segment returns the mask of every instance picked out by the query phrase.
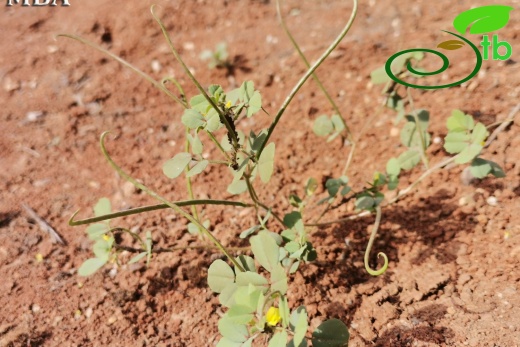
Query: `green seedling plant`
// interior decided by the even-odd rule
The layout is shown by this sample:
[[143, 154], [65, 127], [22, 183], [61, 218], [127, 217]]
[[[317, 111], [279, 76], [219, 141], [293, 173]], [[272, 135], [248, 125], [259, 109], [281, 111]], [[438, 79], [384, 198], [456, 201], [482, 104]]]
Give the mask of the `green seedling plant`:
[[224, 41], [216, 45], [214, 51], [209, 50], [205, 50], [200, 54], [200, 58], [204, 61], [208, 61], [208, 68], [212, 69], [217, 68], [231, 68], [232, 63], [229, 59], [229, 55], [227, 49], [227, 45]]
[[[78, 271], [81, 276], [90, 276], [108, 263], [120, 264], [122, 251], [135, 253], [128, 263], [143, 261], [149, 264], [154, 253], [175, 252], [179, 248], [160, 248], [155, 246], [150, 230], [144, 236], [127, 228], [110, 226], [116, 218], [168, 208], [188, 220], [187, 232], [199, 237], [205, 243], [202, 247], [217, 249], [225, 257], [212, 262], [208, 270], [208, 284], [225, 310], [218, 323], [220, 335], [218, 347], [252, 346], [253, 341], [268, 340], [268, 347], [296, 346], [305, 347], [310, 340], [314, 347], [339, 347], [348, 345], [349, 333], [344, 323], [337, 319], [326, 320], [309, 335], [308, 316], [304, 306], [291, 308], [288, 293], [291, 276], [304, 264], [316, 259], [317, 253], [308, 234], [311, 228], [340, 223], [375, 213], [375, 220], [364, 257], [365, 268], [373, 276], [381, 275], [387, 270], [389, 261], [384, 252], [377, 253], [385, 262], [377, 271], [370, 267], [370, 252], [381, 221], [382, 207], [397, 202], [427, 176], [451, 163], [470, 164], [472, 174], [479, 179], [491, 174], [501, 178], [505, 174], [495, 162], [480, 158], [489, 134], [486, 127], [461, 111], [455, 110], [447, 122], [448, 134], [445, 139], [445, 150], [454, 156], [432, 167], [426, 151], [432, 140], [428, 130], [430, 116], [427, 110], [415, 110], [410, 90], [403, 97], [400, 87], [384, 74], [384, 68], [375, 70], [371, 76], [374, 84], [385, 83], [385, 99], [378, 112], [387, 106], [397, 111], [396, 124], [404, 122], [399, 139], [405, 150], [387, 161], [385, 170], [376, 173], [359, 189], [349, 181], [348, 172], [358, 142], [366, 128], [358, 134], [353, 134], [341, 112], [315, 72], [348, 32], [357, 13], [357, 1], [353, 0], [352, 15], [339, 35], [311, 66], [283, 20], [279, 0], [277, 6], [280, 23], [303, 62], [309, 68], [289, 93], [277, 113], [272, 117], [263, 107], [262, 96], [253, 81], [245, 81], [237, 88], [228, 91], [216, 83], [205, 89], [192, 74], [177, 51], [161, 20], [156, 16], [152, 5], [152, 15], [159, 25], [177, 61], [198, 90], [198, 94], [188, 97], [179, 81], [169, 77], [158, 82], [128, 62], [84, 39], [73, 35], [59, 35], [75, 39], [111, 57], [146, 79], [184, 109], [180, 119], [186, 136], [184, 151], [174, 155], [162, 165], [162, 171], [170, 179], [185, 178], [189, 199], [182, 201], [170, 201], [131, 176], [112, 159], [106, 146], [108, 131], [101, 135], [100, 144], [103, 155], [120, 176], [160, 203], [113, 213], [108, 198], [101, 198], [94, 207], [94, 217], [75, 221], [78, 211], [70, 218], [69, 225], [90, 225], [85, 231], [93, 243], [93, 257], [83, 262]], [[342, 172], [325, 182], [325, 192], [315, 200], [319, 186], [315, 178], [309, 178], [300, 195], [292, 194], [287, 198], [292, 208], [283, 215], [261, 200], [257, 190], [270, 180], [274, 174], [276, 146], [270, 139], [290, 102], [309, 78], [313, 79], [334, 110], [334, 114], [319, 116], [315, 122], [312, 131], [330, 141], [339, 138], [350, 147]], [[250, 246], [238, 252], [224, 245], [210, 232], [211, 220], [202, 220], [199, 208], [208, 205], [253, 209], [258, 222], [242, 231], [238, 237], [249, 241]], [[192, 185], [192, 178], [217, 166], [226, 166], [229, 171], [229, 180], [225, 191], [248, 201], [196, 199]], [[424, 172], [417, 180], [390, 199], [385, 198], [385, 191], [398, 189], [401, 172], [413, 169], [423, 163]], [[357, 212], [339, 220], [319, 222], [327, 212], [352, 200]], [[263, 115], [272, 118], [271, 125], [266, 129], [239, 129], [240, 120]], [[409, 54], [393, 61], [392, 71], [400, 76], [407, 73], [404, 68], [410, 61], [421, 62], [423, 54]], [[304, 218], [309, 207], [324, 209], [318, 219], [312, 222]], [[217, 158], [207, 158], [201, 154], [210, 145], [217, 149]], [[166, 88], [169, 82], [176, 87], [178, 95]], [[377, 112], [366, 123], [372, 123]]]

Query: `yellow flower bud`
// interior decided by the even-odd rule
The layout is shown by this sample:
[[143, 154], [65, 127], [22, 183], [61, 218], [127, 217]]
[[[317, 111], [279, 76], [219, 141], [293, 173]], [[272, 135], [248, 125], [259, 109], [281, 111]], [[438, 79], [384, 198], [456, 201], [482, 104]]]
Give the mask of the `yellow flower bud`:
[[103, 235], [103, 240], [108, 241], [110, 240], [110, 236], [109, 236], [106, 234]]
[[231, 101], [227, 101], [226, 105], [225, 106], [226, 108], [230, 108], [232, 106]]
[[266, 321], [269, 326], [275, 326], [280, 322], [281, 318], [279, 310], [279, 308], [274, 307], [270, 307], [267, 312], [266, 315]]

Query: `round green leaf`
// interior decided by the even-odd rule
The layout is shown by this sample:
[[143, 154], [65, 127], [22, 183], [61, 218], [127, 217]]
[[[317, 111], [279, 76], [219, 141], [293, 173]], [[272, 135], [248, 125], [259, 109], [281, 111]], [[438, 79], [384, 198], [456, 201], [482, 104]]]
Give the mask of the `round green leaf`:
[[468, 146], [461, 152], [455, 157], [454, 162], [458, 164], [462, 164], [467, 163], [471, 161], [479, 155], [483, 147], [479, 144], [478, 144], [473, 143]]
[[192, 158], [190, 153], [183, 152], [179, 153], [171, 159], [167, 161], [163, 164], [163, 173], [169, 178], [175, 178], [179, 176], [190, 162]]
[[294, 337], [293, 341], [295, 346], [299, 346], [305, 337], [308, 327], [308, 319], [306, 310], [304, 306], [300, 306], [294, 310], [291, 314], [290, 321], [290, 326], [294, 333]]
[[238, 324], [234, 322], [228, 317], [225, 316], [219, 320], [218, 325], [218, 329], [222, 336], [234, 342], [245, 342], [248, 338], [249, 334], [246, 325]]
[[207, 123], [205, 129], [206, 130], [210, 132], [214, 132], [218, 130], [221, 126], [220, 117], [218, 113], [212, 108], [208, 113], [207, 116]]
[[487, 137], [489, 134], [485, 125], [479, 122], [475, 125], [475, 126], [471, 134], [471, 142], [477, 144], [483, 145], [484, 141]]
[[469, 144], [470, 139], [470, 135], [465, 132], [449, 132], [445, 138], [444, 148], [448, 153], [453, 154], [462, 152]]
[[89, 239], [95, 241], [100, 238], [106, 233], [108, 232], [109, 228], [109, 226], [105, 223], [94, 223], [96, 224], [89, 225], [86, 229]]
[[279, 264], [278, 260], [279, 252], [279, 248], [275, 241], [268, 233], [263, 231], [257, 235], [250, 237], [251, 248], [255, 258], [264, 268], [270, 272]]
[[270, 179], [274, 169], [275, 143], [271, 143], [266, 146], [262, 152], [257, 165], [262, 182], [267, 183]]
[[78, 270], [78, 275], [83, 276], [89, 276], [96, 272], [98, 270], [105, 265], [108, 260], [109, 259], [91, 258], [90, 258], [83, 263]]
[[285, 347], [287, 343], [287, 340], [288, 336], [287, 331], [283, 330], [276, 332], [272, 337], [269, 342], [268, 347]]
[[186, 177], [191, 177], [201, 173], [206, 168], [209, 163], [209, 161], [207, 160], [204, 160], [200, 161], [187, 172]]
[[471, 163], [470, 170], [471, 174], [476, 178], [480, 178], [479, 179], [483, 178], [488, 175], [492, 171], [492, 167], [490, 163], [487, 160], [479, 158], [475, 158]]
[[255, 91], [249, 101], [249, 106], [247, 110], [247, 117], [250, 117], [261, 109], [262, 103], [261, 94], [257, 91]]
[[401, 168], [399, 162], [396, 158], [392, 158], [387, 162], [386, 167], [386, 171], [389, 175], [398, 176], [401, 170]]
[[235, 282], [235, 275], [233, 271], [229, 265], [221, 259], [216, 259], [211, 265], [208, 270], [208, 284], [210, 288], [213, 292], [220, 293], [224, 290], [225, 287]]
[[409, 170], [416, 166], [420, 161], [421, 156], [419, 152], [414, 150], [408, 150], [400, 155], [397, 159], [401, 168], [407, 170]]
[[472, 117], [468, 115], [465, 115], [462, 111], [458, 110], [453, 110], [452, 115], [448, 118], [447, 123], [447, 127], [450, 132], [455, 131], [457, 132], [462, 131], [467, 131], [472, 130], [474, 126], [474, 122]]
[[347, 346], [350, 336], [347, 328], [345, 324], [341, 321], [337, 319], [331, 319], [324, 322], [316, 328], [312, 335], [312, 341], [313, 347], [342, 347]]
[[269, 287], [268, 280], [261, 275], [257, 273], [249, 271], [245, 272], [238, 272], [236, 276], [236, 284], [239, 286], [247, 286], [252, 285], [263, 293], [265, 294]]
[[285, 270], [282, 265], [278, 263], [276, 266], [274, 266], [271, 272], [271, 290], [272, 292], [279, 291], [282, 295], [286, 294], [288, 288], [287, 277]]
[[332, 121], [325, 115], [321, 115], [315, 120], [313, 128], [314, 133], [319, 136], [325, 136], [330, 134], [334, 129], [334, 125]]
[[196, 129], [203, 126], [205, 124], [205, 120], [202, 114], [199, 112], [193, 109], [189, 109], [185, 110], [183, 115], [181, 119], [181, 121], [184, 125], [190, 129]]
[[228, 192], [231, 194], [236, 195], [240, 194], [246, 191], [247, 189], [247, 185], [245, 181], [246, 180], [239, 180], [235, 182], [233, 182], [228, 186], [227, 191]]
[[111, 204], [109, 199], [104, 197], [100, 199], [99, 199], [95, 206], [94, 207], [94, 214], [96, 217], [101, 216], [112, 213], [111, 212]]

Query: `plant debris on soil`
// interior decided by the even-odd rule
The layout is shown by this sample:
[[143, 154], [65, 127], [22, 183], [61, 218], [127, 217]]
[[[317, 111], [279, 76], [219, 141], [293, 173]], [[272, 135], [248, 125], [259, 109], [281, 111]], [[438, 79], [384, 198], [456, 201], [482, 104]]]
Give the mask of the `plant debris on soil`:
[[[111, 130], [107, 146], [114, 159], [134, 176], [173, 201], [187, 198], [184, 180], [168, 180], [161, 172], [162, 163], [183, 149], [184, 130], [180, 122], [182, 110], [136, 74], [98, 52], [73, 40], [53, 37], [60, 33], [77, 34], [128, 60], [157, 79], [174, 74], [192, 96], [196, 92], [175, 61], [149, 9], [154, 2], [71, 1], [71, 7], [5, 7], [0, 18], [0, 74], [2, 93], [0, 156], [0, 346], [215, 346], [219, 338], [217, 323], [220, 311], [217, 297], [207, 288], [207, 267], [219, 254], [213, 250], [190, 249], [155, 256], [149, 268], [139, 264], [106, 267], [89, 278], [77, 277], [77, 269], [92, 253], [84, 227], [70, 227], [66, 222], [78, 208], [80, 219], [92, 216], [92, 207], [101, 196], [110, 198], [114, 211], [156, 203], [112, 172], [100, 151], [98, 140], [102, 131]], [[363, 258], [373, 216], [309, 231], [319, 259], [304, 266], [292, 279], [288, 295], [290, 306], [307, 305], [312, 330], [329, 317], [344, 320], [352, 334], [349, 346], [520, 346], [520, 140], [520, 115], [482, 153], [503, 167], [508, 177], [465, 181], [462, 167], [445, 168], [423, 181], [412, 194], [384, 210], [372, 257], [384, 251], [391, 262], [385, 275], [371, 278], [364, 269]], [[160, 15], [185, 61], [203, 84], [221, 84], [226, 91], [250, 79], [261, 92], [265, 107], [272, 115], [305, 69], [280, 27], [273, 1], [158, 1]], [[382, 101], [381, 88], [370, 83], [370, 74], [398, 50], [433, 45], [444, 39], [455, 15], [485, 1], [362, 1], [354, 26], [339, 47], [317, 72], [342, 109], [353, 134], [358, 133]], [[289, 107], [273, 136], [277, 149], [274, 177], [262, 191], [262, 198], [283, 213], [290, 212], [289, 193], [301, 193], [307, 179], [331, 177], [340, 173], [350, 148], [337, 139], [328, 143], [311, 132], [314, 118], [333, 111], [311, 79]], [[430, 110], [431, 138], [446, 136], [445, 122], [453, 109], [460, 109], [487, 125], [504, 120], [520, 100], [520, 53], [515, 46], [520, 30], [519, 11], [512, 11], [510, 24], [498, 34], [514, 45], [511, 60], [485, 60], [478, 76], [460, 86], [436, 91], [413, 90], [416, 107]], [[318, 57], [348, 19], [353, 4], [348, 1], [290, 1], [282, 5], [289, 26], [311, 62]], [[361, 140], [348, 177], [361, 187], [375, 170], [383, 170], [389, 149], [399, 151], [392, 110], [385, 110]], [[152, 232], [154, 242], [161, 247], [199, 245], [203, 243], [186, 232], [187, 221], [164, 209], [114, 221], [140, 233]], [[244, 246], [237, 237], [257, 218], [250, 210], [207, 206], [203, 213], [211, 222], [211, 230], [225, 245]], [[226, 198], [231, 175], [224, 169], [200, 174], [194, 181], [194, 194], [201, 198]], [[198, 55], [221, 41], [226, 42], [233, 69], [208, 69]], [[445, 73], [454, 79], [473, 69], [473, 61], [469, 53]], [[271, 123], [264, 115], [237, 127], [261, 129]], [[338, 219], [353, 212], [348, 204], [330, 212], [324, 220]], [[437, 142], [428, 149], [434, 163], [448, 156]], [[402, 177], [403, 188], [422, 174], [419, 168]], [[64, 240], [63, 245], [41, 227], [42, 220]], [[322, 210], [309, 206], [305, 218], [314, 220]]]

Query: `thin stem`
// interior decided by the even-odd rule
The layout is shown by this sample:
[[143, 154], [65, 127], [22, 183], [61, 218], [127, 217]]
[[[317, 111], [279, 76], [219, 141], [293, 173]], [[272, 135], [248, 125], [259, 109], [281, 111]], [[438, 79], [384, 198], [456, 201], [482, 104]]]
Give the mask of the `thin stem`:
[[388, 266], [388, 258], [386, 254], [382, 252], [378, 252], [378, 257], [383, 257], [384, 261], [384, 265], [378, 270], [374, 270], [370, 267], [369, 262], [369, 258], [372, 247], [379, 228], [382, 213], [381, 212], [381, 207], [377, 205], [376, 210], [376, 217], [367, 247], [365, 252], [364, 261], [365, 268], [367, 272], [373, 276], [378, 276], [382, 274], [387, 270]]
[[306, 81], [323, 62], [337, 46], [349, 31], [357, 14], [357, 0], [354, 0], [354, 6], [349, 20], [341, 32], [322, 55], [308, 70], [300, 79], [286, 98], [276, 115], [269, 129], [266, 137], [257, 153], [257, 158], [260, 158], [262, 152], [269, 140], [277, 125], [289, 104]]
[[238, 147], [238, 140], [234, 131], [231, 125], [225, 116], [223, 112], [215, 103], [207, 93], [198, 81], [193, 75], [178, 53], [174, 46], [170, 37], [162, 21], [158, 18], [154, 12], [155, 5], [151, 5], [151, 12], [153, 17], [159, 25], [167, 41], [174, 56], [179, 63], [186, 74], [194, 84], [199, 91], [219, 115], [221, 120], [225, 125], [228, 131], [231, 135], [233, 143], [233, 147]]
[[[250, 180], [250, 176], [245, 174], [244, 176], [248, 191], [251, 197], [251, 198], [255, 204], [255, 206], [258, 206], [262, 208], [266, 211], [270, 211], [273, 216], [277, 221], [281, 223], [282, 226], [286, 227], [283, 221], [277, 213], [267, 206], [260, 201], [252, 183]], [[256, 207], [256, 212], [258, 216], [258, 210]]]
[[113, 161], [105, 147], [104, 140], [108, 133], [109, 132], [104, 132], [101, 136], [100, 142], [102, 151], [105, 157], [111, 166], [125, 179], [130, 182], [139, 189], [147, 193], [147, 194], [171, 208], [197, 226], [215, 245], [240, 271], [244, 271], [244, 269], [212, 233], [208, 230], [196, 219], [177, 205], [169, 201], [154, 191], [150, 189], [143, 184], [139, 182], [124, 171]]
[[158, 82], [150, 76], [120, 57], [97, 45], [85, 39], [75, 35], [69, 34], [59, 34], [55, 37], [65, 37], [70, 38], [76, 40], [93, 48], [117, 61], [123, 65], [129, 68], [151, 83], [157, 88], [163, 92], [172, 99], [178, 103], [186, 109], [185, 103], [168, 90], [163, 84]]
[[[456, 157], [450, 157], [425, 171], [422, 175], [406, 188], [400, 191], [397, 196], [385, 203], [383, 206], [383, 208], [396, 202], [406, 195], [410, 193], [413, 189], [416, 186], [423, 180], [434, 172], [446, 166], [454, 161]], [[316, 226], [318, 227], [347, 222], [355, 219], [369, 215], [370, 213], [364, 210], [363, 212], [343, 218], [336, 220], [319, 223], [310, 223], [304, 225], [306, 226]]]
[[417, 113], [415, 108], [414, 105], [413, 99], [411, 95], [410, 88], [406, 87], [407, 94], [411, 109], [415, 122], [415, 127], [417, 132], [418, 132], [421, 143], [421, 157], [424, 164], [427, 169], [429, 165], [428, 159], [425, 152], [426, 148], [426, 143], [425, 139], [423, 135], [423, 130], [421, 127]]
[[[70, 226], [75, 226], [89, 224], [112, 219], [120, 217], [163, 209], [171, 208], [166, 204], [158, 204], [154, 205], [131, 209], [104, 215], [76, 221], [74, 219], [80, 210], [77, 210], [72, 216], [68, 222]], [[253, 207], [253, 205], [245, 203], [225, 200], [189, 200], [187, 201], [177, 201], [172, 203], [180, 207], [196, 205], [222, 205], [242, 207]]]
[[[277, 13], [278, 17], [283, 29], [286, 34], [300, 57], [308, 69], [310, 68], [310, 64], [306, 58], [300, 47], [296, 41], [288, 28], [284, 19], [281, 13], [280, 0], [277, 0], [276, 3]], [[332, 98], [316, 74], [317, 73], [312, 73], [312, 77], [317, 84], [319, 88], [324, 94], [327, 99], [335, 111], [341, 119], [347, 133], [349, 140], [353, 141], [352, 133], [347, 125], [343, 116], [337, 105]]]
[[[194, 200], [195, 199], [193, 191], [191, 177], [186, 177], [186, 182], [188, 194], [190, 200]], [[189, 133], [189, 129], [186, 127], [185, 131], [186, 135], [185, 146], [185, 151], [189, 153], [189, 148], [190, 144], [188, 138]], [[199, 220], [198, 212], [195, 204], [190, 206], [191, 208], [192, 214], [196, 220]], [[187, 165], [185, 168], [185, 173], [189, 172], [189, 168]]]
[[166, 85], [164, 85], [168, 82], [170, 82], [174, 84], [178, 90], [181, 96], [180, 100], [181, 100], [185, 109], [189, 108], [189, 106], [186, 99], [186, 95], [184, 90], [181, 84], [173, 77], [166, 77], [161, 80], [162, 85], [166, 88]]
[[[152, 253], [164, 253], [173, 252], [181, 250], [192, 249], [217, 249], [217, 247], [211, 246], [202, 245], [200, 246], [182, 246], [166, 248], [157, 248], [155, 247], [152, 249]], [[118, 250], [127, 251], [131, 253], [138, 253], [143, 252], [143, 249], [136, 248], [117, 244], [114, 244], [114, 247]], [[228, 250], [237, 251], [248, 251], [251, 247], [228, 247]]]
[[206, 132], [206, 133], [210, 138], [213, 143], [217, 146], [224, 155], [229, 162], [231, 159], [227, 152], [226, 152], [222, 146], [211, 132], [207, 131]]

